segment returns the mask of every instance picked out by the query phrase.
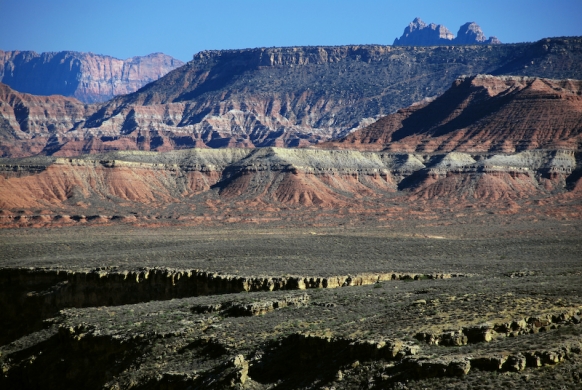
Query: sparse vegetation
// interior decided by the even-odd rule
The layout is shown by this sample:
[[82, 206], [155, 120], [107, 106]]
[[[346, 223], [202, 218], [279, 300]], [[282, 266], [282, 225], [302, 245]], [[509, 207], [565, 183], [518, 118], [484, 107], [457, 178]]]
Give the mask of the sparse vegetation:
[[[243, 269], [249, 275], [324, 274], [351, 273], [358, 270], [415, 270], [425, 276], [436, 270], [472, 270], [472, 277], [445, 279], [412, 278], [344, 288], [261, 292], [202, 296], [107, 307], [70, 308], [53, 313], [42, 328], [0, 348], [4, 375], [0, 381], [3, 388], [22, 387], [22, 373], [26, 372], [28, 383], [42, 383], [45, 388], [98, 388], [110, 386], [152, 388], [199, 386], [218, 389], [229, 385], [230, 359], [241, 354], [248, 367], [242, 387], [261, 389], [277, 384], [279, 388], [400, 388], [401, 384], [409, 389], [436, 388], [500, 388], [511, 382], [515, 388], [543, 387], [555, 382], [578, 386], [582, 362], [578, 347], [582, 336], [581, 325], [561, 320], [560, 313], [582, 307], [578, 231], [580, 225], [546, 221], [547, 228], [536, 230], [536, 234], [518, 234], [520, 224], [515, 221], [509, 233], [478, 225], [452, 225], [426, 228], [441, 239], [408, 236], [407, 229], [423, 229], [403, 223], [397, 233], [380, 229], [316, 229], [293, 229], [266, 235], [263, 229], [215, 230], [182, 227], [131, 231], [122, 226], [90, 229], [23, 230], [16, 236], [9, 230], [0, 231], [8, 239], [0, 243], [4, 262], [9, 260], [32, 266], [47, 266], [79, 270], [102, 263], [103, 259], [132, 258], [134, 263], [120, 263], [108, 271], [143, 266], [145, 258], [149, 267], [168, 265], [181, 268], [208, 267], [207, 257], [213, 257], [212, 270], [226, 272]], [[549, 314], [557, 326], [540, 324], [542, 331], [456, 346], [430, 345], [413, 337], [419, 332], [442, 332], [488, 323], [494, 326], [522, 318], [545, 318]], [[527, 367], [522, 371], [487, 371], [474, 366], [460, 378], [413, 376], [416, 361], [434, 365], [444, 361], [451, 373], [463, 364], [459, 357], [486, 359], [501, 354], [525, 354], [532, 351], [558, 362], [541, 368]], [[365, 345], [385, 345], [399, 345], [402, 356], [374, 355]], [[20, 294], [4, 282], [0, 287], [4, 314], [12, 311], [14, 302], [6, 298]], [[29, 284], [18, 291], [45, 291], [51, 286]], [[559, 242], [546, 232], [559, 227], [563, 230]], [[291, 302], [307, 293], [301, 305], [283, 305], [275, 302]], [[257, 308], [255, 316], [228, 307]], [[226, 309], [208, 313], [196, 308], [222, 307]], [[108, 268], [103, 267], [102, 283], [106, 283]], [[550, 355], [562, 348], [568, 348], [564, 355]], [[521, 277], [507, 277], [517, 271], [526, 273]], [[64, 253], [61, 248], [65, 239], [70, 249]], [[294, 269], [289, 272], [289, 258], [293, 259]], [[298, 335], [313, 335], [301, 342]], [[62, 370], [72, 373], [63, 380]], [[269, 303], [274, 309], [262, 310]], [[18, 245], [25, 238], [27, 245]], [[82, 265], [77, 260], [83, 254]]]

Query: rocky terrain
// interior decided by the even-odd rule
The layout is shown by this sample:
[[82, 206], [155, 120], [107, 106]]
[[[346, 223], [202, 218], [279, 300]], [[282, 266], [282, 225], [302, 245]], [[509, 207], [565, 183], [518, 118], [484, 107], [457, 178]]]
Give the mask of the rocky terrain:
[[0, 350], [0, 386], [7, 389], [102, 389], [129, 389], [238, 388], [242, 389], [353, 388], [383, 389], [466, 388], [580, 388], [582, 369], [582, 304], [579, 222], [540, 217], [537, 222], [491, 215], [492, 219], [439, 218], [436, 225], [411, 220], [393, 221], [391, 228], [366, 224], [366, 228], [322, 227], [295, 228], [292, 223], [254, 228], [235, 224], [220, 228], [178, 226], [148, 229], [121, 226], [0, 231], [0, 305], [3, 329]]
[[503, 388], [580, 388], [582, 373], [581, 207], [581, 157], [578, 151], [529, 150], [518, 153], [406, 153], [303, 149], [258, 148], [254, 149], [195, 149], [162, 153], [130, 151], [70, 158], [42, 157], [2, 159], [0, 253], [0, 387], [8, 389], [218, 389], [323, 388], [350, 389]]
[[[341, 137], [356, 129], [364, 127], [379, 118], [427, 98], [433, 98], [445, 92], [459, 76], [481, 74], [526, 76], [559, 79], [582, 79], [582, 40], [578, 38], [551, 38], [532, 43], [507, 45], [456, 45], [431, 47], [359, 46], [268, 48], [222, 51], [209, 51], [198, 53], [193, 60], [135, 93], [116, 98], [91, 110], [89, 115], [70, 126], [67, 121], [54, 129], [48, 126], [58, 118], [52, 118], [45, 124], [43, 120], [23, 115], [21, 120], [44, 129], [35, 136], [35, 143], [46, 146], [39, 152], [45, 155], [74, 156], [89, 152], [101, 153], [113, 150], [150, 150], [163, 151], [196, 147], [253, 147], [274, 146], [297, 147]], [[2, 131], [16, 134], [12, 140], [4, 139], [2, 152], [5, 157], [13, 156], [9, 150], [22, 150], [19, 132], [6, 125], [11, 119], [3, 115]], [[15, 109], [11, 101], [3, 101], [2, 106]]]
[[425, 46], [448, 45], [476, 45], [483, 44], [487, 45], [494, 44], [501, 44], [500, 40], [493, 36], [487, 39], [480, 27], [474, 22], [468, 22], [461, 26], [456, 37], [452, 33], [447, 27], [432, 23], [428, 25], [417, 17], [405, 29], [403, 34], [400, 38], [396, 38], [393, 44], [395, 46]]
[[0, 51], [0, 82], [9, 86], [13, 89], [20, 92], [46, 96], [53, 95], [61, 95], [75, 98], [86, 103], [103, 102], [115, 96], [134, 92], [145, 85], [160, 78], [172, 70], [183, 65], [183, 62], [162, 53], [156, 53], [145, 56], [138, 56], [123, 60], [103, 55], [68, 51], [58, 52], [37, 53], [32, 51]]
[[382, 118], [364, 129], [359, 130], [338, 141], [319, 145], [324, 148], [338, 147], [352, 149], [421, 152], [444, 152], [448, 151], [485, 152], [497, 151], [510, 152], [541, 148], [579, 150], [582, 145], [582, 82], [578, 80], [557, 80], [509, 76], [496, 77], [479, 75], [459, 78], [447, 92], [432, 101], [415, 105]]
[[63, 134], [78, 124], [83, 122], [85, 118], [96, 112], [98, 106], [85, 104], [73, 98], [61, 96], [38, 96], [16, 92], [4, 84], [0, 84], [0, 154], [17, 157], [41, 154], [50, 142], [51, 135], [58, 138], [57, 134]]

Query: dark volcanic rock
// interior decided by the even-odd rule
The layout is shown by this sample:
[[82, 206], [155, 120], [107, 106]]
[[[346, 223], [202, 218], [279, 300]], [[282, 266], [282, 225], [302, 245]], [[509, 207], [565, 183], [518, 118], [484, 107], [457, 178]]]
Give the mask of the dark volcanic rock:
[[134, 92], [146, 84], [158, 79], [177, 67], [182, 66], [183, 62], [161, 53], [158, 53], [121, 60], [108, 56], [68, 51], [60, 52], [37, 53], [32, 51], [0, 51], [0, 81], [18, 91], [38, 95], [56, 95], [71, 96], [88, 103], [105, 101], [117, 95]]

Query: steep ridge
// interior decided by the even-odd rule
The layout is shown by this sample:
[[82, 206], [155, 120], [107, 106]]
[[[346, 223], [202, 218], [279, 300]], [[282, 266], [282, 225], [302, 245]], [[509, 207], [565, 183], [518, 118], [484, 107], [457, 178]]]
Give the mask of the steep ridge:
[[134, 93], [113, 99], [102, 106], [82, 123], [65, 131], [48, 131], [39, 140], [47, 140], [47, 146], [41, 153], [47, 155], [74, 156], [86, 152], [103, 153], [112, 150], [149, 150], [164, 151], [197, 147], [301, 147], [343, 136], [403, 107], [441, 94], [460, 76], [482, 73], [582, 79], [582, 40], [578, 38], [554, 38], [530, 44], [420, 47], [364, 46], [270, 48], [202, 52], [195, 55], [192, 61]]
[[106, 223], [114, 221], [137, 221], [137, 216], [147, 223], [156, 223], [161, 217], [192, 222], [240, 220], [243, 216], [261, 215], [280, 219], [283, 211], [292, 208], [302, 212], [314, 208], [355, 212], [391, 209], [385, 201], [397, 199], [403, 208], [422, 202], [445, 202], [460, 208], [480, 202], [503, 201], [491, 207], [517, 206], [516, 201], [542, 201], [548, 204], [557, 201], [559, 195], [566, 201], [574, 201], [580, 197], [581, 156], [575, 151], [527, 151], [515, 154], [497, 153], [452, 153], [433, 154], [266, 148], [252, 149], [195, 149], [165, 153], [143, 152], [117, 152], [104, 155], [64, 158], [44, 157], [0, 160], [0, 206], [4, 227], [16, 224], [38, 226], [49, 223], [65, 224], [79, 222]]
[[479, 76], [459, 78], [446, 93], [431, 102], [413, 106], [383, 118], [368, 127], [355, 132], [338, 141], [320, 145], [325, 148], [355, 148], [367, 150], [380, 150], [385, 148], [392, 151], [423, 152], [459, 151], [474, 152], [499, 151], [510, 152], [541, 148], [578, 150], [582, 144], [582, 80], [555, 80], [525, 77], [503, 76]]
[[127, 94], [136, 91], [143, 86], [162, 77], [170, 71], [183, 65], [183, 62], [162, 53], [156, 53], [145, 56], [138, 56], [123, 60], [103, 55], [68, 51], [58, 52], [38, 53], [31, 51], [0, 51], [0, 81], [18, 91], [38, 95], [60, 95], [74, 97], [85, 103], [103, 102], [117, 95]]
[[493, 36], [488, 39], [485, 36], [480, 26], [473, 22], [468, 22], [461, 26], [454, 41], [457, 44], [502, 44], [497, 37]]
[[444, 26], [432, 23], [428, 25], [419, 18], [417, 17], [406, 27], [402, 36], [395, 39], [393, 45], [398, 46], [410, 45], [411, 46], [427, 46], [451, 43], [454, 39], [454, 36], [450, 30]]

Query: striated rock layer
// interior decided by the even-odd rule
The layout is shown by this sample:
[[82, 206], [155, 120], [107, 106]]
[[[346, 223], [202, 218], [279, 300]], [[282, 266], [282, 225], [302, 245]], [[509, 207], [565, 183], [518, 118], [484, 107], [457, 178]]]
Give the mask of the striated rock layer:
[[[513, 214], [519, 210], [519, 202], [579, 202], [581, 195], [582, 158], [577, 151], [527, 151], [515, 154], [497, 153], [459, 153], [435, 154], [260, 148], [215, 150], [201, 149], [165, 153], [143, 152], [122, 152], [78, 158], [38, 158], [0, 160], [0, 206], [3, 224], [42, 225], [46, 223], [57, 223], [133, 221], [140, 215], [155, 220], [161, 215], [191, 222], [217, 220], [240, 220], [243, 215], [251, 216], [258, 210], [266, 216], [281, 219], [281, 211], [291, 207], [298, 210], [321, 209], [341, 209], [354, 214], [385, 210], [387, 201], [397, 201], [400, 207], [427, 202], [444, 202], [459, 207], [484, 202]], [[569, 211], [575, 214], [580, 207], [573, 207]], [[402, 208], [395, 208], [398, 216]]]
[[447, 92], [433, 101], [415, 105], [383, 118], [371, 125], [353, 133], [338, 141], [321, 145], [321, 147], [418, 152], [445, 152], [450, 151], [481, 152], [496, 151], [511, 152], [541, 148], [578, 150], [582, 144], [582, 80], [554, 80], [526, 77], [504, 76], [499, 77], [478, 75], [480, 76], [458, 78]]
[[61, 96], [38, 96], [20, 93], [13, 90], [4, 84], [0, 84], [0, 155], [17, 157], [41, 154], [49, 142], [51, 136], [65, 133], [84, 121], [86, 117], [96, 112], [97, 106], [84, 104], [73, 98]]
[[101, 102], [108, 100], [115, 96], [134, 92], [145, 85], [160, 78], [172, 70], [183, 65], [183, 62], [162, 53], [156, 53], [145, 56], [138, 56], [123, 60], [107, 56], [90, 53], [72, 52], [68, 51], [60, 52], [37, 53], [32, 51], [0, 51], [0, 81], [18, 91], [38, 95], [60, 95], [74, 97], [86, 103]]
[[[196, 54], [192, 61], [132, 94], [116, 98], [95, 109], [81, 120], [49, 129], [47, 124], [36, 137], [36, 143], [45, 145], [40, 152], [45, 155], [74, 156], [88, 152], [103, 153], [112, 150], [147, 150], [164, 151], [197, 147], [298, 147], [342, 137], [354, 130], [368, 125], [380, 117], [419, 101], [442, 94], [459, 76], [479, 73], [582, 79], [582, 40], [578, 38], [554, 38], [529, 44], [421, 47], [363, 46], [267, 48], [220, 51], [207, 51]], [[16, 139], [3, 141], [3, 156], [13, 156], [8, 149], [23, 150], [27, 147], [11, 145], [26, 142]], [[22, 120], [32, 123], [36, 120], [23, 115]], [[3, 105], [15, 108], [10, 101], [3, 101]], [[51, 117], [52, 122], [60, 119]]]

